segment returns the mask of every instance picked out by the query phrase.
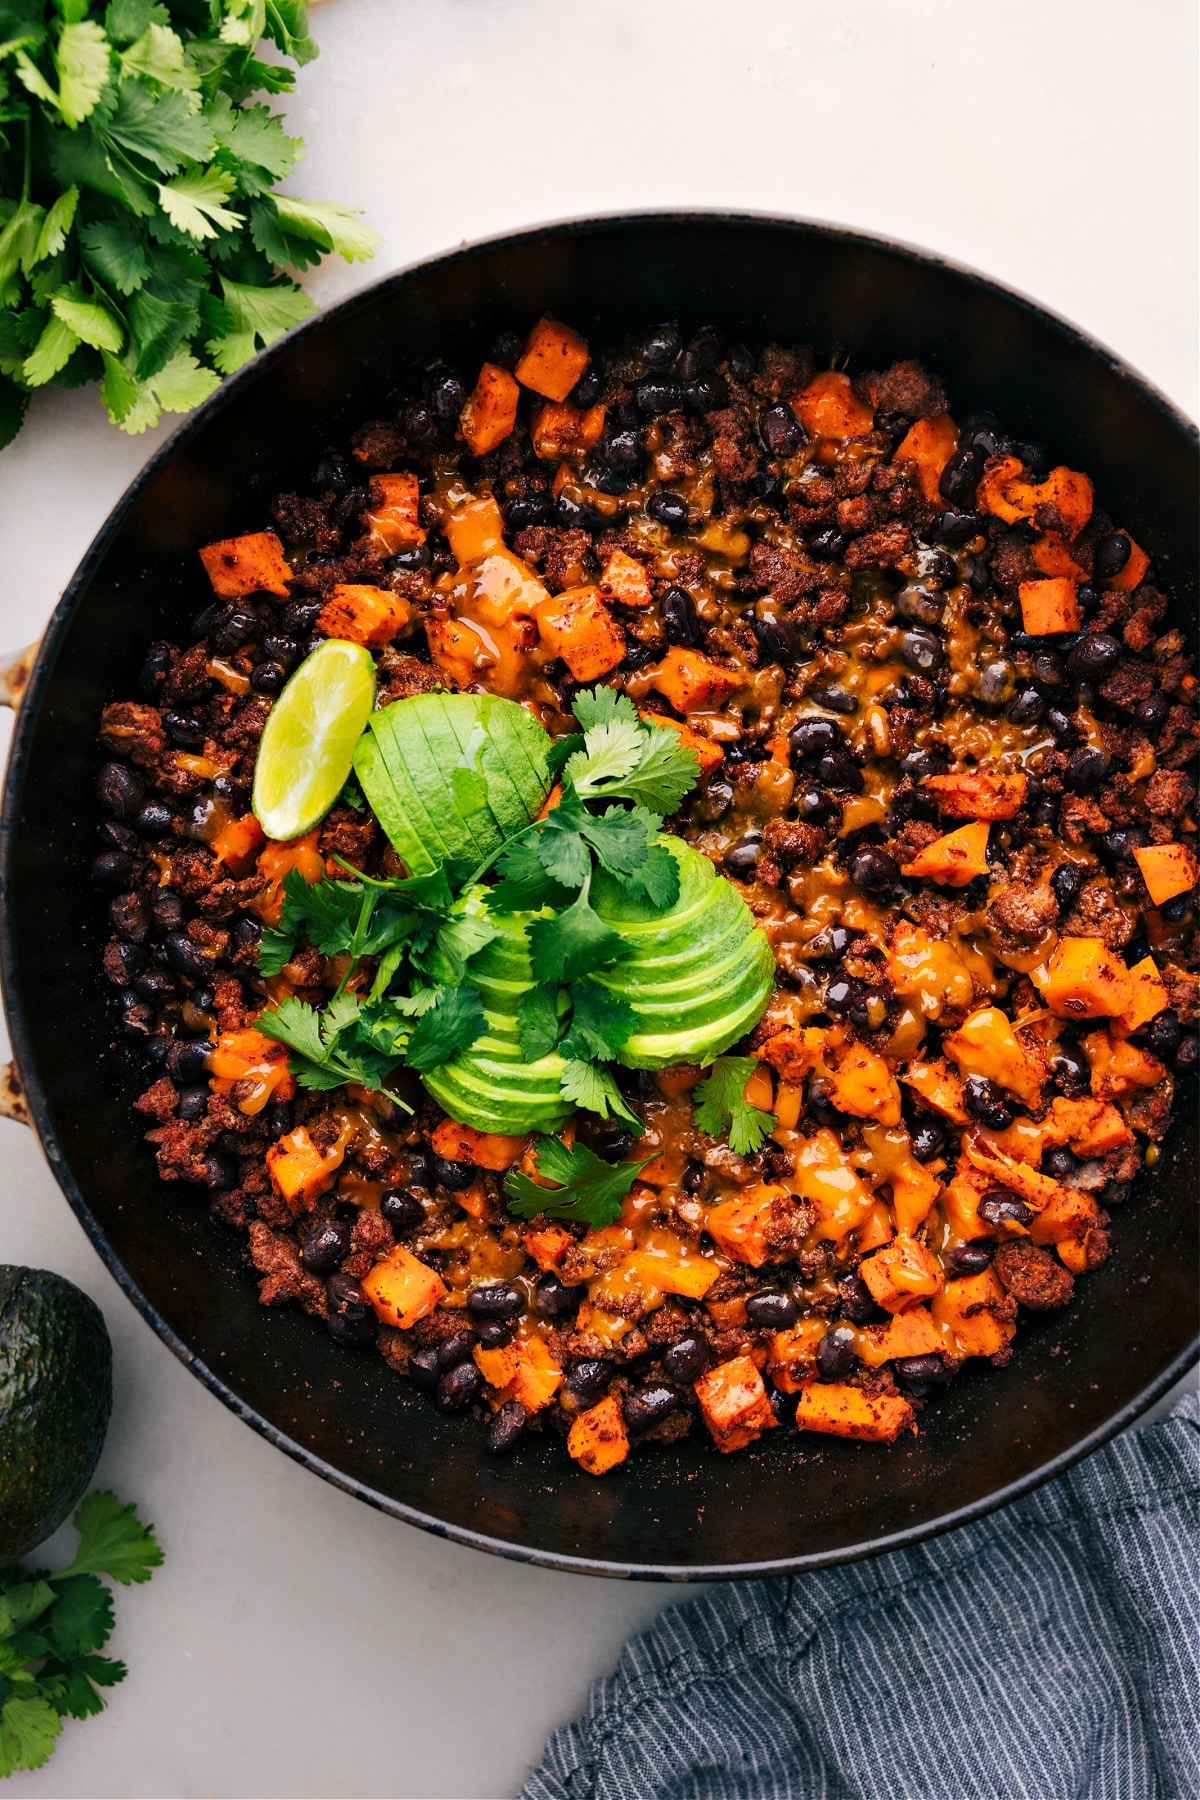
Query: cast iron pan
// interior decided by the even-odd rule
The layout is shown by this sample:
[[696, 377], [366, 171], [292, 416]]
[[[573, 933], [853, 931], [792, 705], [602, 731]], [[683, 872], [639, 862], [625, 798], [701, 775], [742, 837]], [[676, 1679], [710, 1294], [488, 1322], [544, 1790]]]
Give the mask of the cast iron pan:
[[474, 1421], [441, 1416], [374, 1356], [341, 1351], [297, 1308], [261, 1309], [238, 1237], [211, 1221], [200, 1190], [159, 1184], [129, 1106], [145, 1079], [114, 1029], [111, 999], [98, 975], [103, 915], [85, 880], [95, 841], [96, 720], [105, 701], [130, 695], [149, 638], [178, 637], [207, 596], [196, 547], [260, 522], [275, 491], [308, 485], [320, 453], [366, 419], [385, 416], [398, 382], [435, 356], [476, 368], [498, 328], [524, 328], [547, 309], [604, 344], [634, 325], [677, 317], [687, 328], [711, 321], [730, 336], [841, 348], [861, 368], [916, 354], [946, 379], [957, 414], [983, 409], [1095, 478], [1099, 501], [1151, 551], [1185, 626], [1195, 618], [1196, 436], [1169, 404], [1115, 358], [1067, 325], [971, 273], [898, 245], [826, 227], [750, 217], [657, 214], [563, 224], [467, 249], [386, 279], [293, 333], [226, 384], [151, 461], [107, 522], [55, 612], [17, 721], [2, 810], [3, 984], [15, 1054], [40, 1139], [57, 1178], [108, 1267], [162, 1338], [231, 1409], [312, 1470], [395, 1516], [481, 1549], [573, 1570], [630, 1577], [725, 1578], [821, 1566], [916, 1541], [986, 1512], [1066, 1467], [1139, 1416], [1196, 1358], [1196, 1118], [1179, 1118], [1159, 1164], [1116, 1219], [1114, 1257], [1080, 1284], [1067, 1312], [1025, 1319], [1006, 1371], [973, 1364], [924, 1413], [920, 1433], [888, 1449], [781, 1431], [739, 1456], [722, 1458], [701, 1440], [637, 1455], [620, 1473], [597, 1482], [569, 1465], [561, 1443], [532, 1439], [508, 1459], [488, 1459]]

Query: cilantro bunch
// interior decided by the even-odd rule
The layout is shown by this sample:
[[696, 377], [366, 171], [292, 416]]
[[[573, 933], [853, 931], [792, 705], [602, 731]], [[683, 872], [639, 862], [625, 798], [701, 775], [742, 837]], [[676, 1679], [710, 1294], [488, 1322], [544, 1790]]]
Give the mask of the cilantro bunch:
[[50, 383], [73, 388], [97, 380], [110, 418], [128, 432], [141, 433], [166, 412], [188, 412], [256, 352], [314, 309], [284, 269], [302, 270], [332, 251], [349, 261], [370, 257], [379, 240], [350, 208], [276, 193], [304, 148], [255, 95], [286, 93], [295, 81], [285, 62], [259, 58], [260, 39], [300, 65], [318, 55], [299, 0], [0, 0], [0, 447], [16, 436], [33, 390]]
[[122, 1584], [146, 1582], [163, 1557], [150, 1529], [141, 1525], [132, 1506], [122, 1506], [111, 1493], [97, 1491], [83, 1500], [72, 1522], [80, 1535], [75, 1559], [67, 1569], [56, 1575], [12, 1565], [0, 1571], [0, 1778], [44, 1764], [52, 1754], [64, 1717], [83, 1719], [104, 1709], [101, 1691], [121, 1681], [127, 1672], [124, 1663], [98, 1654], [113, 1630], [112, 1593], [96, 1578], [102, 1574]]

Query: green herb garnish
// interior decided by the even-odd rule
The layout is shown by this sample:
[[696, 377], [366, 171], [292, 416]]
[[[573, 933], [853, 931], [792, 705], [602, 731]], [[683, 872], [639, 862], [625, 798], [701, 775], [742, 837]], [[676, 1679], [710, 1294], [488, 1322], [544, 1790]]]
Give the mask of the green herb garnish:
[[150, 1529], [141, 1525], [132, 1506], [122, 1506], [110, 1492], [95, 1492], [82, 1501], [73, 1521], [80, 1538], [73, 1564], [57, 1575], [13, 1565], [0, 1571], [0, 1778], [42, 1766], [51, 1757], [64, 1717], [85, 1718], [104, 1710], [101, 1690], [119, 1683], [127, 1673], [124, 1663], [98, 1654], [113, 1630], [112, 1594], [96, 1577], [102, 1574], [122, 1584], [146, 1581], [163, 1557]]
[[554, 1137], [541, 1136], [533, 1153], [539, 1174], [558, 1185], [549, 1190], [519, 1171], [510, 1172], [504, 1183], [510, 1211], [527, 1219], [542, 1213], [549, 1217], [584, 1223], [595, 1229], [611, 1223], [620, 1215], [621, 1205], [641, 1170], [652, 1158], [610, 1165], [578, 1141], [569, 1147]]
[[379, 240], [348, 207], [277, 194], [304, 147], [254, 95], [285, 93], [295, 85], [291, 68], [257, 57], [260, 38], [299, 65], [318, 55], [299, 0], [0, 0], [0, 447], [17, 433], [34, 389], [49, 384], [72, 388], [96, 380], [110, 418], [131, 434], [146, 430], [163, 412], [186, 412], [205, 399], [220, 381], [315, 308], [283, 269], [302, 270], [332, 251], [351, 261], [370, 257]]
[[696, 1125], [707, 1135], [717, 1138], [728, 1136], [729, 1147], [737, 1154], [750, 1155], [759, 1149], [776, 1122], [774, 1115], [747, 1103], [744, 1097], [745, 1086], [760, 1065], [754, 1057], [719, 1056], [694, 1091]]

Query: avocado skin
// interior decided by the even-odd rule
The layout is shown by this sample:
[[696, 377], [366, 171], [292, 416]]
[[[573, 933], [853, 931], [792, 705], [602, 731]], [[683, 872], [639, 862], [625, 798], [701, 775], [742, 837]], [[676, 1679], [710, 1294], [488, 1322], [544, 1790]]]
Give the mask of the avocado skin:
[[103, 1316], [92, 1300], [68, 1280], [52, 1272], [0, 1264], [0, 1566], [22, 1558], [55, 1531], [83, 1495], [95, 1469], [104, 1441], [112, 1405], [112, 1351]]

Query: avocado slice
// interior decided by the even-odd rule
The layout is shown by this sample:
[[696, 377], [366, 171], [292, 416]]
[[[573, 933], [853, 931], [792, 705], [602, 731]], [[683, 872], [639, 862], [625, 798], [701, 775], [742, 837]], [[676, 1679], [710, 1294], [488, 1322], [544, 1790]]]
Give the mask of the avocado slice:
[[22, 1558], [55, 1531], [83, 1495], [100, 1455], [112, 1409], [112, 1349], [102, 1314], [92, 1300], [67, 1279], [48, 1271], [0, 1264], [0, 1567]]
[[634, 898], [616, 878], [597, 870], [590, 896], [596, 912], [630, 944], [630, 955], [600, 972], [596, 979], [632, 1006], [637, 1021], [634, 1033], [619, 1052], [619, 1060], [628, 1067], [654, 1069], [686, 1062], [709, 1063], [753, 1027], [764, 1012], [774, 986], [775, 964], [770, 945], [738, 891], [716, 872], [708, 858], [676, 836], [658, 838], [679, 864], [680, 890], [676, 904], [666, 913], [657, 913], [647, 902]]
[[530, 1131], [553, 1132], [560, 1127], [574, 1109], [558, 1091], [566, 1060], [554, 1051], [531, 1063], [520, 1050], [516, 1014], [521, 997], [534, 986], [527, 939], [528, 926], [536, 914], [524, 913], [492, 917], [499, 935], [473, 958], [466, 978], [482, 996], [487, 1032], [466, 1050], [421, 1078], [428, 1092], [452, 1118], [477, 1130], [516, 1136]]

